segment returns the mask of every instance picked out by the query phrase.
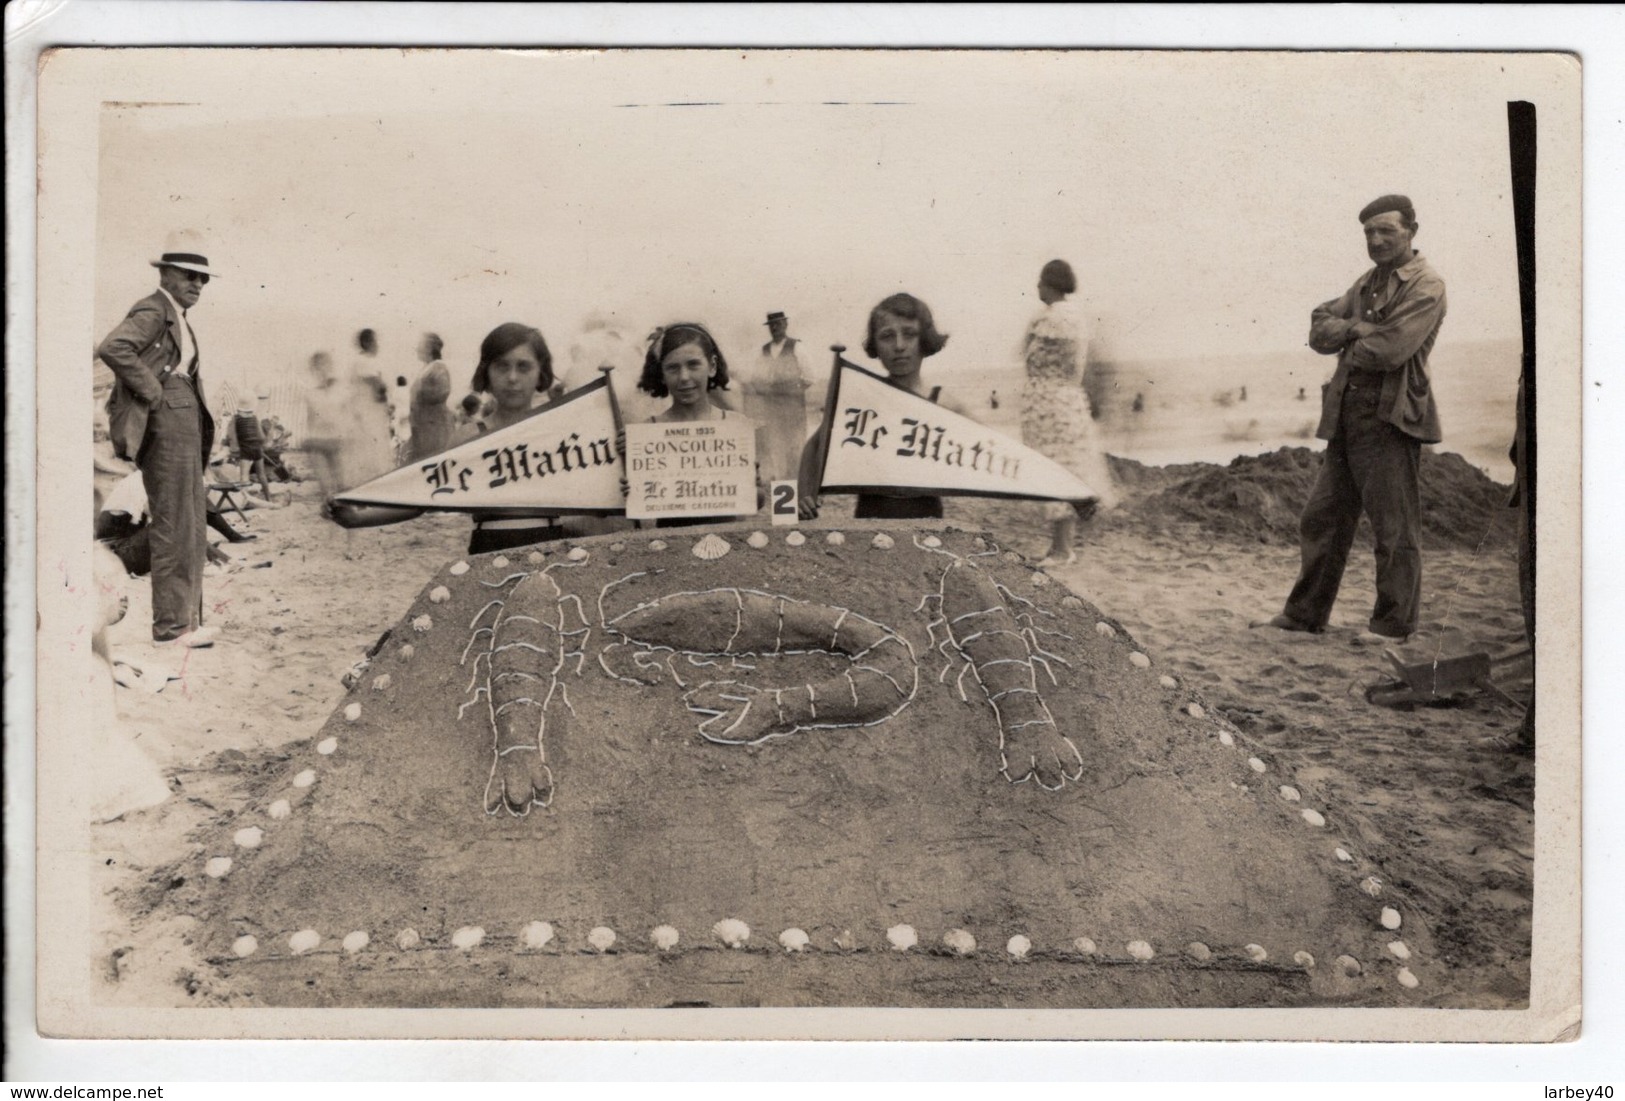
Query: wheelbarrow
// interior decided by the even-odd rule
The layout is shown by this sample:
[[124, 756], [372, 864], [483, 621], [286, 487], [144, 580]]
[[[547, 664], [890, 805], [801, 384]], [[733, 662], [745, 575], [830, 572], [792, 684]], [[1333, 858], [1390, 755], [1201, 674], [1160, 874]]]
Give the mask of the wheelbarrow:
[[1495, 685], [1492, 679], [1495, 668], [1516, 661], [1530, 654], [1530, 649], [1525, 647], [1497, 657], [1481, 652], [1414, 663], [1406, 663], [1391, 649], [1384, 651], [1384, 655], [1395, 670], [1399, 680], [1382, 682], [1368, 687], [1364, 692], [1369, 703], [1392, 707], [1453, 701], [1476, 690], [1520, 710], [1524, 706]]

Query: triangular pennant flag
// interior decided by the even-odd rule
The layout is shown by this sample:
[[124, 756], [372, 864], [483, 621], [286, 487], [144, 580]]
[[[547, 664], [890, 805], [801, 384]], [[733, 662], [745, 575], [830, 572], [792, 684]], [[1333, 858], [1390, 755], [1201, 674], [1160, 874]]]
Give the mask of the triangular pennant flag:
[[835, 381], [830, 390], [826, 420], [831, 428], [819, 491], [843, 494], [887, 489], [897, 494], [961, 495], [1087, 502], [1097, 495], [1068, 469], [1029, 447], [917, 395], [891, 385], [886, 379], [837, 356]]
[[607, 378], [600, 377], [527, 416], [523, 421], [413, 463], [337, 495], [336, 500], [365, 505], [402, 506], [433, 510], [498, 512], [507, 507], [533, 513], [539, 509], [562, 513], [606, 514], [623, 512], [625, 503], [621, 488], [622, 464], [615, 447], [617, 423]]

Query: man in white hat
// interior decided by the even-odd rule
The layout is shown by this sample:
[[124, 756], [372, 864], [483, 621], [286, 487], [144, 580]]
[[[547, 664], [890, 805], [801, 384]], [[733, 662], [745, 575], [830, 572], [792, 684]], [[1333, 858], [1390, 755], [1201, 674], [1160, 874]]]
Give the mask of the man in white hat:
[[107, 407], [114, 453], [138, 465], [148, 500], [152, 562], [153, 638], [156, 644], [195, 647], [212, 645], [214, 629], [202, 627], [202, 580], [207, 550], [207, 498], [204, 473], [214, 440], [214, 421], [205, 404], [197, 342], [187, 315], [213, 274], [194, 233], [173, 234], [160, 258], [149, 262], [159, 269], [159, 290], [138, 301], [98, 348], [98, 357], [117, 377]]

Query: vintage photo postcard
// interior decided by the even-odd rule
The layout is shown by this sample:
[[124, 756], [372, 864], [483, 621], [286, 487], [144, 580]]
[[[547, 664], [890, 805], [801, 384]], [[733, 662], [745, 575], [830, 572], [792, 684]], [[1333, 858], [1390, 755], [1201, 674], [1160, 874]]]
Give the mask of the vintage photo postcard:
[[37, 1025], [44, 1036], [116, 1038], [1191, 1038], [1552, 1041], [1579, 1024], [1581, 62], [1571, 54], [1019, 50], [57, 48], [38, 69], [37, 311], [31, 364], [37, 431], [35, 830], [33, 876]]

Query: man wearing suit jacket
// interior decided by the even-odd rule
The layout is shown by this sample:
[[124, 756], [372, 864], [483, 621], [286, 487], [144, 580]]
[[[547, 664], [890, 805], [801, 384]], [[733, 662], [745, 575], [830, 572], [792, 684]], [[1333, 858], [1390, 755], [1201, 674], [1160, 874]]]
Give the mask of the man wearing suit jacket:
[[1409, 198], [1388, 194], [1366, 205], [1359, 213], [1369, 257], [1375, 264], [1342, 295], [1313, 309], [1308, 345], [1318, 353], [1338, 356], [1338, 365], [1325, 391], [1317, 437], [1329, 441], [1321, 471], [1300, 520], [1302, 567], [1282, 613], [1265, 624], [1288, 631], [1319, 632], [1328, 621], [1362, 512], [1371, 520], [1375, 544], [1377, 597], [1364, 638], [1372, 642], [1404, 642], [1417, 630], [1421, 589], [1419, 457], [1422, 444], [1439, 442], [1442, 434], [1427, 362], [1446, 312], [1445, 283], [1411, 244], [1419, 225]]
[[212, 645], [214, 629], [202, 627], [202, 580], [207, 550], [207, 502], [205, 471], [214, 440], [214, 423], [205, 403], [197, 341], [187, 316], [213, 274], [196, 244], [178, 237], [152, 266], [159, 268], [159, 290], [138, 301], [100, 345], [97, 354], [117, 378], [108, 402], [109, 428], [116, 455], [138, 464], [148, 500], [152, 565], [154, 643], [192, 648]]

